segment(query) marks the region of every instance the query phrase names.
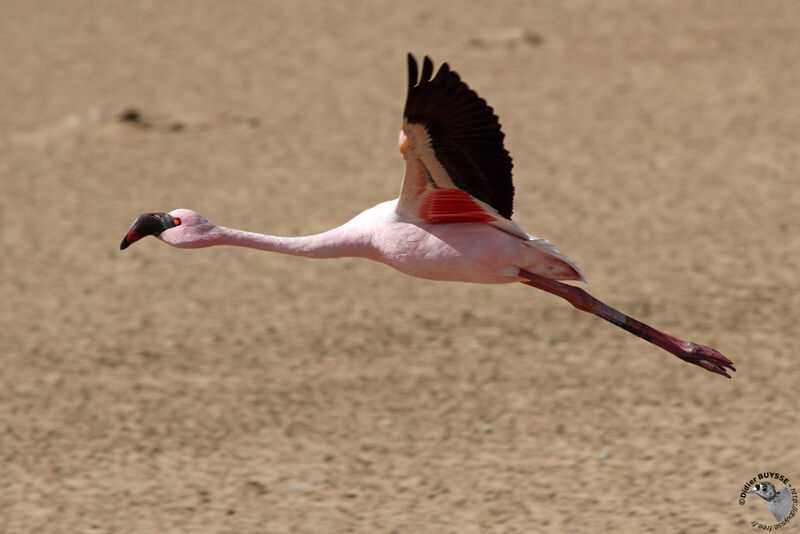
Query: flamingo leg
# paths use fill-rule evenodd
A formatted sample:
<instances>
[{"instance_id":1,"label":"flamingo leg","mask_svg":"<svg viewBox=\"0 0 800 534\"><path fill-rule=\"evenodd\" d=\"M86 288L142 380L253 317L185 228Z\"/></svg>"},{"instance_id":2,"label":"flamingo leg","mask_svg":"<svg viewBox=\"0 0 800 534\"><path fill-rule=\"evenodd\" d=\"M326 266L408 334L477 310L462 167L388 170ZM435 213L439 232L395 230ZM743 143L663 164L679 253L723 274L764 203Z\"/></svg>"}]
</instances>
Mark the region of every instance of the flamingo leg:
<instances>
[{"instance_id":1,"label":"flamingo leg","mask_svg":"<svg viewBox=\"0 0 800 534\"><path fill-rule=\"evenodd\" d=\"M519 276L525 278L524 284L540 289L563 298L580 310L591 313L655 345L673 354L682 360L701 367L709 371L726 377L731 378L725 368L735 372L734 364L723 355L712 348L683 340L665 333L620 312L597 299L581 288L556 281L526 271L521 269Z\"/></svg>"}]
</instances>

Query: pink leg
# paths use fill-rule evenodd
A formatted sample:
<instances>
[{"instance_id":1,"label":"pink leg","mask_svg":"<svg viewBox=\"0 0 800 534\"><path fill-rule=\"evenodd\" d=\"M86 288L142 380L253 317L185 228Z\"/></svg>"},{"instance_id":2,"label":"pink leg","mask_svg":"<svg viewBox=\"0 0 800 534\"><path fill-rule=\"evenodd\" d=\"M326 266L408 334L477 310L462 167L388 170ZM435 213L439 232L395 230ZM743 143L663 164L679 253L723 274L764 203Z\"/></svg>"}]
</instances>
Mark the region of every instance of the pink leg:
<instances>
[{"instance_id":1,"label":"pink leg","mask_svg":"<svg viewBox=\"0 0 800 534\"><path fill-rule=\"evenodd\" d=\"M561 297L565 299L578 309L594 314L631 333L673 354L684 361L697 365L711 372L731 378L725 368L735 371L735 367L731 361L720 353L709 347L682 340L655 329L620 312L595 298L581 288L559 282L522 270L519 275L527 280L523 283Z\"/></svg>"}]
</instances>

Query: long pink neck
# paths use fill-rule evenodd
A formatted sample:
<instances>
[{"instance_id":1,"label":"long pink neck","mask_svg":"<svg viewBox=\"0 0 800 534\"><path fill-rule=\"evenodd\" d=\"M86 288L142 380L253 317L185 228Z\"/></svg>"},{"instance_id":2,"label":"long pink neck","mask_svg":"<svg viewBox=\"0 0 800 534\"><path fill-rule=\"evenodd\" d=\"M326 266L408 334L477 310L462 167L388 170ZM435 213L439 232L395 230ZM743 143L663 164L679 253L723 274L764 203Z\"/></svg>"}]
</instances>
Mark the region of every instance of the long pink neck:
<instances>
[{"instance_id":1,"label":"long pink neck","mask_svg":"<svg viewBox=\"0 0 800 534\"><path fill-rule=\"evenodd\" d=\"M213 240L209 245L225 245L245 247L286 254L314 258L333 258L353 256L366 257L371 257L371 248L368 240L365 236L356 234L345 225L322 233L308 236L292 237L279 237L219 226L214 229Z\"/></svg>"}]
</instances>

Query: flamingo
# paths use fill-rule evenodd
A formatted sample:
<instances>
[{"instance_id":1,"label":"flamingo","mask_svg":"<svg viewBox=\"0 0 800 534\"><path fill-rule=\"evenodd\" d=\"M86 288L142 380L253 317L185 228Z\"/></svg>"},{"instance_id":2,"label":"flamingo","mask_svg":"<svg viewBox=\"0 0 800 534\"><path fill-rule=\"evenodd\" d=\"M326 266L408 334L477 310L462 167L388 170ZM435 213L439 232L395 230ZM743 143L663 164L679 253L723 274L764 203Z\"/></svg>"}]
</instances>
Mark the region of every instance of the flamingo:
<instances>
[{"instance_id":1,"label":"flamingo","mask_svg":"<svg viewBox=\"0 0 800 534\"><path fill-rule=\"evenodd\" d=\"M120 245L121 250L149 234L174 247L189 248L230 245L313 258L360 257L382 262L405 274L425 279L489 284L522 283L562 297L578 309L597 316L669 352L684 361L729 378L734 364L715 349L676 338L637 320L596 299L581 288L561 281L586 281L577 266L548 241L528 234L511 220L513 201L512 160L503 143L504 135L493 109L461 80L459 75L444 62L435 75L432 59L425 56L420 76L416 59L408 53L408 87L399 142L405 168L399 197L367 209L339 227L312 236L280 237L219 226L188 208L143 214L136 218Z\"/></svg>"}]
</instances>

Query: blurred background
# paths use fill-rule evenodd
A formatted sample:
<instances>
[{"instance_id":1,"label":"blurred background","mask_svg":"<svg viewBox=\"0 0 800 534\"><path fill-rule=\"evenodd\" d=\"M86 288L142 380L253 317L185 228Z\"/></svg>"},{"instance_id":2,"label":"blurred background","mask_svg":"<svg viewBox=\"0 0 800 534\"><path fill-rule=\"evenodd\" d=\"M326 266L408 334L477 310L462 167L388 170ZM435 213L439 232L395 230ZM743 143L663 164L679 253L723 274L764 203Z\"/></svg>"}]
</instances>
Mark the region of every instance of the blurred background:
<instances>
[{"instance_id":1,"label":"blurred background","mask_svg":"<svg viewBox=\"0 0 800 534\"><path fill-rule=\"evenodd\" d=\"M798 370L800 159L800 8L795 1L512 1L490 6L485 2L33 2L4 0L0 24L0 464L0 521L4 533L76 532L332 533L749 532L751 521L772 522L768 508L753 496L739 506L740 487L758 472L775 471L800 481ZM519 285L484 286L415 280L366 260L307 260L230 247L180 252L149 238L122 253L118 245L135 215L191 207L219 224L279 235L316 234L398 194L403 166L396 144L405 94L407 51L450 64L499 114L515 165L515 220L530 233L548 238L581 266L594 296L669 333L718 348L738 365L733 381L704 372L545 293Z\"/></svg>"}]
</instances>

